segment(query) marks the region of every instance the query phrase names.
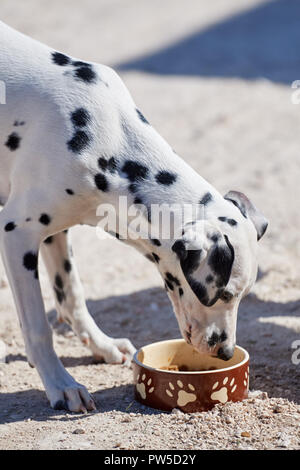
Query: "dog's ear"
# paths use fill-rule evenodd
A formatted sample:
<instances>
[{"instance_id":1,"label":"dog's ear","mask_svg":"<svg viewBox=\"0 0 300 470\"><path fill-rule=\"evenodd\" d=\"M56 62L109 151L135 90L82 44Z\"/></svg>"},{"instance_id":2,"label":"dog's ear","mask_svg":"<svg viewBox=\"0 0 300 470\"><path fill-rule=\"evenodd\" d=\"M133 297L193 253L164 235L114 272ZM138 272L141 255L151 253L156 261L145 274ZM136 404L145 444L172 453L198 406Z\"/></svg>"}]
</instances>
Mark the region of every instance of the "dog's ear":
<instances>
[{"instance_id":1,"label":"dog's ear","mask_svg":"<svg viewBox=\"0 0 300 470\"><path fill-rule=\"evenodd\" d=\"M234 257L234 250L227 236L222 234L217 228L197 223L190 229L184 232L183 236L173 244L172 249L177 255L184 275L191 288L202 304L209 307L215 304L222 294L230 278Z\"/></svg>"},{"instance_id":2,"label":"dog's ear","mask_svg":"<svg viewBox=\"0 0 300 470\"><path fill-rule=\"evenodd\" d=\"M260 240L266 231L268 225L268 221L263 215L246 196L242 193L237 191L230 191L223 197L227 200L231 201L234 205L238 207L242 214L245 218L249 218L253 223L256 229L257 233L257 240Z\"/></svg>"}]
</instances>

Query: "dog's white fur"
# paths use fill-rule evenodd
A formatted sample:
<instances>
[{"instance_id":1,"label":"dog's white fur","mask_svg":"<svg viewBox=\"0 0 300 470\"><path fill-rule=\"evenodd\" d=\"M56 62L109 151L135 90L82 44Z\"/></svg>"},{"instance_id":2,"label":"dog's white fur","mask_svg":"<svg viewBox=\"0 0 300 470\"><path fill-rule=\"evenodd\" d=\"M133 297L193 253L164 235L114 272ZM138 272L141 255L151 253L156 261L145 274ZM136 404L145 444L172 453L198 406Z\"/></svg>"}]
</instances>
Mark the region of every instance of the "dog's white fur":
<instances>
[{"instance_id":1,"label":"dog's white fur","mask_svg":"<svg viewBox=\"0 0 300 470\"><path fill-rule=\"evenodd\" d=\"M151 257L153 253L159 257L158 268L165 280L169 272L179 281L183 294L179 295L176 281L168 290L182 334L197 348L213 353L217 351L218 344L207 345L212 333L227 331L222 345L232 349L235 343L235 328L238 304L242 296L249 290L255 279L257 267L256 257L257 233L250 217L244 217L236 206L224 198L177 155L159 134L139 116L132 98L121 80L113 70L103 65L90 64L97 80L85 81L76 75L79 66L72 57L67 64L59 65L52 60L54 50L0 23L0 78L6 85L6 104L0 104L0 200L4 206L0 216L0 236L2 256L17 308L29 362L36 367L44 384L51 406L77 411L94 408L93 400L84 387L76 382L63 367L53 349L51 330L46 319L40 287L36 274L34 256L41 249L57 299L57 309L59 317L70 324L81 340L90 347L93 353L108 362L121 363L132 356L134 348L128 339L112 339L99 330L87 310L78 274L70 253L69 236L64 230L78 223L96 225L99 221L96 212L98 204L108 202L118 208L118 196L128 196L132 203L135 195L128 190L130 179L123 166L128 159L148 168L150 175L139 191L148 204L173 203L196 203L208 192L214 201L206 207L206 221L199 221L202 237L197 249L208 253L212 249L211 232L219 234L221 246L226 248L224 236L228 236L235 253L230 279L226 288L233 292L232 301L225 303L219 300L211 307L203 305L195 295L182 271L178 257L172 250L174 240L160 240L160 246L155 245L149 240L138 240L132 243L143 253ZM70 142L77 132L70 117L77 108L88 109L89 122L77 127L77 131L83 129L91 140L79 152L70 149ZM95 183L95 175L100 173L98 158L110 159L113 155L117 159L118 171L103 172L110 190L101 190ZM155 177L161 170L177 175L176 184L158 184ZM238 227L219 221L218 215L234 219ZM185 227L184 243L188 245L191 231L198 228ZM65 190L69 188L73 191L72 196ZM53 235L50 243L44 240Z\"/></svg>"}]
</instances>

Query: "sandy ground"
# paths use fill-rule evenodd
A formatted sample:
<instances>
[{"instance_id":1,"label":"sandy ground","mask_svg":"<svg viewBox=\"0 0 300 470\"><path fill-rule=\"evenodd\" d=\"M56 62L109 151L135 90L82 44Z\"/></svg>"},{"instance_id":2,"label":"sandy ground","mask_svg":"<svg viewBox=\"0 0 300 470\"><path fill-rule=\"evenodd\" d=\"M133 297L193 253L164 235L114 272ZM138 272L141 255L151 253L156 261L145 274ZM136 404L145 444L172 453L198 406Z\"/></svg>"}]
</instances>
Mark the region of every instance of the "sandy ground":
<instances>
[{"instance_id":1,"label":"sandy ground","mask_svg":"<svg viewBox=\"0 0 300 470\"><path fill-rule=\"evenodd\" d=\"M0 449L300 449L300 365L292 362L293 342L300 339L300 280L299 143L300 107L291 103L291 82L300 78L300 67L293 54L298 29L286 17L288 12L293 19L300 10L294 1L268 2L245 0L241 11L234 0L209 2L196 0L183 3L179 0L91 0L81 1L1 0L1 19L16 28L58 49L84 59L120 66L121 74L141 110L178 153L223 193L230 189L238 189L246 193L270 220L270 228L261 243L259 276L253 291L241 304L238 325L238 343L249 350L251 360L250 399L238 404L228 403L207 413L185 415L180 412L164 413L144 407L134 401L131 368L94 363L88 352L66 326L57 324L52 292L43 267L40 275L48 317L53 327L56 350L70 373L90 390L98 404L98 411L85 415L50 410L39 376L28 365L12 299L3 268L0 263L0 337L8 346L7 364L0 364ZM93 229L77 226L73 231L74 249L90 312L105 332L116 337L127 336L138 347L151 341L179 337L179 331L160 278L152 264L131 249L114 240L99 241ZM282 23L278 36L290 41L289 53L282 47L273 51L267 34L277 29L278 17ZM200 45L201 40L212 46L212 55ZM276 33L271 38L278 42Z\"/></svg>"}]
</instances>

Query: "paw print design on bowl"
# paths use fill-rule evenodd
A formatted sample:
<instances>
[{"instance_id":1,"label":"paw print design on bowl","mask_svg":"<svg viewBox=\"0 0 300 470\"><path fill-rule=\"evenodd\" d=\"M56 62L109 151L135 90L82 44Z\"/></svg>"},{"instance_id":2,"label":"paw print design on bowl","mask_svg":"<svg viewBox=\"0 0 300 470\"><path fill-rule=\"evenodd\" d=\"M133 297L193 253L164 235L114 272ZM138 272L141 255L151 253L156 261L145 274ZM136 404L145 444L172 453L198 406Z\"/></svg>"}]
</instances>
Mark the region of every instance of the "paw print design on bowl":
<instances>
[{"instance_id":1,"label":"paw print design on bowl","mask_svg":"<svg viewBox=\"0 0 300 470\"><path fill-rule=\"evenodd\" d=\"M152 384L152 378L149 378L146 383L146 374L143 374L141 378L141 382L140 383L138 382L140 377L138 374L137 379L136 389L142 398L142 399L146 399L147 393L151 394L154 390L154 387L150 385Z\"/></svg>"},{"instance_id":2,"label":"paw print design on bowl","mask_svg":"<svg viewBox=\"0 0 300 470\"><path fill-rule=\"evenodd\" d=\"M249 388L249 366L245 372L245 374L243 382L244 385L247 389L248 392Z\"/></svg>"},{"instance_id":3,"label":"paw print design on bowl","mask_svg":"<svg viewBox=\"0 0 300 470\"><path fill-rule=\"evenodd\" d=\"M173 398L177 393L177 405L183 407L181 406L186 406L187 404L195 401L197 397L195 393L191 393L195 391L195 387L192 384L188 383L186 387L190 390L188 391L184 390L184 386L181 380L177 380L176 386L171 382L169 382L169 389L166 389L166 393L169 397Z\"/></svg>"},{"instance_id":4,"label":"paw print design on bowl","mask_svg":"<svg viewBox=\"0 0 300 470\"><path fill-rule=\"evenodd\" d=\"M225 377L220 385L224 385L220 388L217 387L220 387L219 381L215 382L212 388L213 394L212 392L210 398L215 401L217 401L223 404L227 402L229 398L228 396L228 392L232 393L236 390L237 386L235 383L235 378L231 378L233 379L228 384L229 378Z\"/></svg>"}]
</instances>

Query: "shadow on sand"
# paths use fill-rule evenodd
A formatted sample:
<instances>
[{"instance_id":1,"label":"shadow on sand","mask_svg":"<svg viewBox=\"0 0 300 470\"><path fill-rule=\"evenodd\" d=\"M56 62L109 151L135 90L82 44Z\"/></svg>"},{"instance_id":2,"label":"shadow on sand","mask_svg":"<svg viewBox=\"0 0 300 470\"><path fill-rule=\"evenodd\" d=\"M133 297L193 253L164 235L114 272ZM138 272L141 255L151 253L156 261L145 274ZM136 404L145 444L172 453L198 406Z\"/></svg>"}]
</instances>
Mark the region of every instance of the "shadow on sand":
<instances>
[{"instance_id":1,"label":"shadow on sand","mask_svg":"<svg viewBox=\"0 0 300 470\"><path fill-rule=\"evenodd\" d=\"M300 79L300 55L299 51L300 37L300 2L296 0L273 0L264 3L254 8L235 15L195 32L189 36L161 49L127 62L113 65L120 71L136 70L165 75L199 76L206 77L242 78L249 80L264 78L280 83L289 84L295 80Z\"/></svg>"},{"instance_id":2,"label":"shadow on sand","mask_svg":"<svg viewBox=\"0 0 300 470\"><path fill-rule=\"evenodd\" d=\"M294 365L290 359L293 351L291 347L293 340L299 340L299 331L288 327L290 318L300 317L300 301L282 303L264 302L251 293L241 304L240 308L237 333L238 343L249 351L251 363L250 374L250 389L266 391L270 397L284 397L300 404L300 365ZM121 296L114 296L99 300L88 300L88 307L98 325L107 333L115 337L129 337L138 348L147 343L180 336L176 321L164 290L160 288L152 288ZM66 412L51 410L44 393L38 390L28 390L12 393L0 393L0 405L1 413L0 422L22 421L28 418L39 420L56 419L62 420L85 419L81 415L66 416ZM98 412L117 410L125 413L134 412L146 414L156 414L161 412L143 406L135 401L133 395L133 385L125 384L113 387L102 388L93 394L98 404ZM93 363L93 359L87 355L79 358L65 356L61 358L65 366L69 368ZM65 334L68 325L58 324L54 309L48 315L51 324L57 334ZM3 413L8 397L11 403L12 395L15 408L23 410L15 413L13 409ZM25 360L24 355L9 356L9 361ZM35 403L43 404L43 411L35 412ZM112 313L116 311L121 312L115 320ZM276 324L276 319L281 319L281 324ZM115 367L106 364L105 367Z\"/></svg>"}]
</instances>

